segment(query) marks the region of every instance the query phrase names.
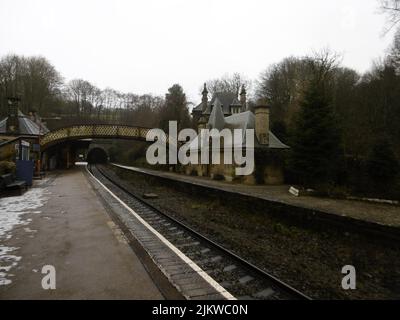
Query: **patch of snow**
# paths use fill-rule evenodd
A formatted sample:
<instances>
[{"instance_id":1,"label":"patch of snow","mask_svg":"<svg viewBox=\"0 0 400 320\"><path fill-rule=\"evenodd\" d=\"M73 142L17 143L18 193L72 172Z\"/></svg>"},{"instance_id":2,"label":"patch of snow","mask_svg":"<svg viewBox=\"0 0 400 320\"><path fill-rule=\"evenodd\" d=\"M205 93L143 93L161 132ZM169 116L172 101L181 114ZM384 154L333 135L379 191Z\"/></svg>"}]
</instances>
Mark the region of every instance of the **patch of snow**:
<instances>
[{"instance_id":1,"label":"patch of snow","mask_svg":"<svg viewBox=\"0 0 400 320\"><path fill-rule=\"evenodd\" d=\"M14 247L10 247L0 246L0 256L2 256L8 253L9 252L13 251L14 250L19 248Z\"/></svg>"},{"instance_id":2,"label":"patch of snow","mask_svg":"<svg viewBox=\"0 0 400 320\"><path fill-rule=\"evenodd\" d=\"M25 230L24 231L28 233L33 233L31 232L35 233L38 231L36 230L31 229L28 227L23 229Z\"/></svg>"},{"instance_id":3,"label":"patch of snow","mask_svg":"<svg viewBox=\"0 0 400 320\"><path fill-rule=\"evenodd\" d=\"M50 193L44 188L36 188L32 188L20 196L0 198L0 241L9 240L12 236L12 231L16 225L28 225L32 220L32 218L23 219L24 214L39 214L42 212L37 210L47 202L48 198L45 196ZM9 278L14 276L8 272L13 268L17 266L22 257L10 254L19 248L13 247L8 247L0 245L0 285L7 285L12 282ZM24 228L25 232L33 233L37 231L28 228Z\"/></svg>"},{"instance_id":4,"label":"patch of snow","mask_svg":"<svg viewBox=\"0 0 400 320\"><path fill-rule=\"evenodd\" d=\"M32 188L24 194L20 196L1 198L0 201L0 238L5 236L8 231L12 230L15 225L25 224L25 222L31 222L33 219L28 219L24 221L21 216L43 206L48 199L45 195L48 194L45 188Z\"/></svg>"},{"instance_id":5,"label":"patch of snow","mask_svg":"<svg viewBox=\"0 0 400 320\"><path fill-rule=\"evenodd\" d=\"M17 250L19 248L11 247L0 246L0 286L3 285L7 285L11 283L13 281L8 278L13 276L14 275L8 273L11 269L17 266L19 261L22 260L20 256L11 255L7 253Z\"/></svg>"},{"instance_id":6,"label":"patch of snow","mask_svg":"<svg viewBox=\"0 0 400 320\"><path fill-rule=\"evenodd\" d=\"M8 274L1 272L0 273L0 286L3 285L7 285L11 283L12 281L8 279L6 279L6 275Z\"/></svg>"}]
</instances>

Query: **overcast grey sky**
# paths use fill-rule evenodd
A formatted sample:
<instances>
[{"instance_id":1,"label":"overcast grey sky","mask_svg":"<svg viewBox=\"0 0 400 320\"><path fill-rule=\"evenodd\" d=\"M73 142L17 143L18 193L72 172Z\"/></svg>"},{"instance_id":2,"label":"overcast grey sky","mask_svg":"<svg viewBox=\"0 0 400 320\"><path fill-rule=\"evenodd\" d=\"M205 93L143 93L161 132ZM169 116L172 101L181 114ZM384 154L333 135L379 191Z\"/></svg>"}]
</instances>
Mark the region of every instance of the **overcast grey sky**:
<instances>
[{"instance_id":1,"label":"overcast grey sky","mask_svg":"<svg viewBox=\"0 0 400 320\"><path fill-rule=\"evenodd\" d=\"M164 94L173 83L180 83L190 98L196 102L200 101L199 88L204 81L228 73L239 72L254 80L269 65L291 55L303 55L322 48L328 47L344 55L343 64L362 72L370 67L373 59L381 57L392 40L391 34L382 37L385 18L378 13L378 0L337 0L333 1L319 0L240 0L145 0L141 1L123 0L0 0L0 55L11 53L27 55L42 55L49 59L66 79L83 78L102 88L109 87L125 92Z\"/></svg>"}]
</instances>

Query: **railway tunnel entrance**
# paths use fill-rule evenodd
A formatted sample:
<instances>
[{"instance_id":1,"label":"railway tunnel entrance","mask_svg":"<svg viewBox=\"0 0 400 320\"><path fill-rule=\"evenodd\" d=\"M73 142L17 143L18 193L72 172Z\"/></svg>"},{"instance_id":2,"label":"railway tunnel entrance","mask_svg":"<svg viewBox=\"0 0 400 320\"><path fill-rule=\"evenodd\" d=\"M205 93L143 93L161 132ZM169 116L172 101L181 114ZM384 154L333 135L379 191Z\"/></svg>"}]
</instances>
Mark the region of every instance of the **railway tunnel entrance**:
<instances>
[{"instance_id":1,"label":"railway tunnel entrance","mask_svg":"<svg viewBox=\"0 0 400 320\"><path fill-rule=\"evenodd\" d=\"M107 153L104 149L99 147L95 147L88 152L87 158L87 162L90 164L104 164L108 162L108 158L109 158Z\"/></svg>"}]
</instances>

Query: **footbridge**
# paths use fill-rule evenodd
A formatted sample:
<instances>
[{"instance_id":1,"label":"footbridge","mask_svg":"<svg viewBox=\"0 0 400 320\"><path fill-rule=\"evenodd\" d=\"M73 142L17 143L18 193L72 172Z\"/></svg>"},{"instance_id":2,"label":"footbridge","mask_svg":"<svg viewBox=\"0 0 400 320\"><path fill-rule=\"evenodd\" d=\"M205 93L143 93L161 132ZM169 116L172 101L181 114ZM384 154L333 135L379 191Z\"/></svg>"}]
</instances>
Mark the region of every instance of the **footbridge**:
<instances>
[{"instance_id":1,"label":"footbridge","mask_svg":"<svg viewBox=\"0 0 400 320\"><path fill-rule=\"evenodd\" d=\"M91 141L97 139L127 139L141 141L146 141L146 137L148 133L152 128L136 126L112 124L80 124L59 128L51 131L44 135L40 139L40 146L42 162L45 167L49 168L59 166L68 168L73 165L77 154L81 150L88 149ZM166 133L165 136L159 138L169 144L169 137ZM58 164L54 165L54 159L58 159Z\"/></svg>"}]
</instances>

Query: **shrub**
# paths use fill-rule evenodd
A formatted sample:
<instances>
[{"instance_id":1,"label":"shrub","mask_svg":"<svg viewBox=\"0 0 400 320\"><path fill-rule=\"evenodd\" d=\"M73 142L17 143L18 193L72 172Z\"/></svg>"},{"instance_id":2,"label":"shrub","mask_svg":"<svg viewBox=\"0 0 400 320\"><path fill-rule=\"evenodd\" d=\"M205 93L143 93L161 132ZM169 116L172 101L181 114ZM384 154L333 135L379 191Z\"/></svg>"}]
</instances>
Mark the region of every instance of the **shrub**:
<instances>
[{"instance_id":1,"label":"shrub","mask_svg":"<svg viewBox=\"0 0 400 320\"><path fill-rule=\"evenodd\" d=\"M14 162L6 161L0 161L0 173L1 175L11 173L15 173L16 169L16 166Z\"/></svg>"},{"instance_id":2,"label":"shrub","mask_svg":"<svg viewBox=\"0 0 400 320\"><path fill-rule=\"evenodd\" d=\"M390 145L386 139L377 141L373 147L367 161L367 172L369 177L374 185L374 189L384 192L388 191L394 187L399 170L399 164L393 151Z\"/></svg>"}]
</instances>

